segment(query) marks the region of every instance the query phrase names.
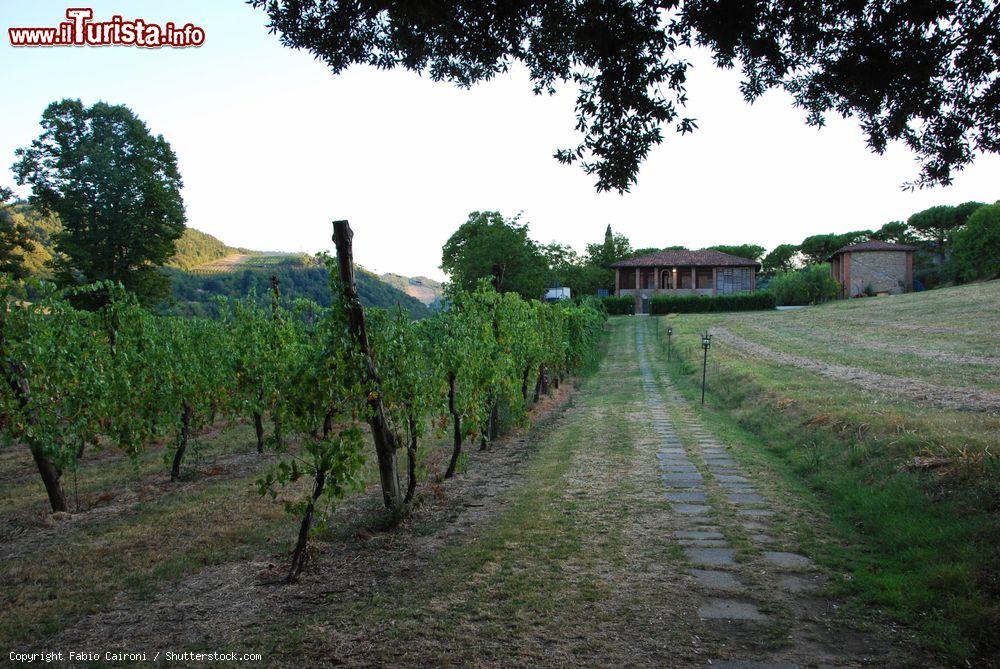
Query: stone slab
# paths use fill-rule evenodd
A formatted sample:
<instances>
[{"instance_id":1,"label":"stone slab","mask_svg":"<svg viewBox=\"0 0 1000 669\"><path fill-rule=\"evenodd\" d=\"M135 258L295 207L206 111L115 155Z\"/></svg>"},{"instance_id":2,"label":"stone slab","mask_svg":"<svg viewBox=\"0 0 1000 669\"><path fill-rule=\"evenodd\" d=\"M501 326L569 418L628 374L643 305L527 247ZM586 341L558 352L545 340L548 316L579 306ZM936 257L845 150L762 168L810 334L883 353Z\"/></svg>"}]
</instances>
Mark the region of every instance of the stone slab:
<instances>
[{"instance_id":1,"label":"stone slab","mask_svg":"<svg viewBox=\"0 0 1000 669\"><path fill-rule=\"evenodd\" d=\"M786 574L779 577L776 581L778 587L786 592L795 593L804 592L818 588L822 584L819 580L797 575Z\"/></svg>"},{"instance_id":2,"label":"stone slab","mask_svg":"<svg viewBox=\"0 0 1000 669\"><path fill-rule=\"evenodd\" d=\"M773 510L763 509L755 509L749 508L747 509L741 509L737 510L737 515L742 516L760 518L773 516L774 514Z\"/></svg>"},{"instance_id":3,"label":"stone slab","mask_svg":"<svg viewBox=\"0 0 1000 669\"><path fill-rule=\"evenodd\" d=\"M724 535L720 531L712 530L681 530L673 533L673 536L678 539L724 539Z\"/></svg>"},{"instance_id":4,"label":"stone slab","mask_svg":"<svg viewBox=\"0 0 1000 669\"><path fill-rule=\"evenodd\" d=\"M752 603L733 599L712 598L705 601L698 609L698 616L703 619L738 620L765 621L767 617L759 611L756 605Z\"/></svg>"},{"instance_id":5,"label":"stone slab","mask_svg":"<svg viewBox=\"0 0 1000 669\"><path fill-rule=\"evenodd\" d=\"M666 500L673 502L706 502L706 493L697 491L693 491L691 492L673 492L663 493Z\"/></svg>"},{"instance_id":6,"label":"stone slab","mask_svg":"<svg viewBox=\"0 0 1000 669\"><path fill-rule=\"evenodd\" d=\"M794 553L778 551L764 551L762 557L768 562L776 566L786 568L811 568L814 564L807 557Z\"/></svg>"},{"instance_id":7,"label":"stone slab","mask_svg":"<svg viewBox=\"0 0 1000 669\"><path fill-rule=\"evenodd\" d=\"M705 566L733 566L736 564L734 560L735 549L727 548L712 548L686 547L684 551L689 560L694 564Z\"/></svg>"},{"instance_id":8,"label":"stone slab","mask_svg":"<svg viewBox=\"0 0 1000 669\"><path fill-rule=\"evenodd\" d=\"M696 472L686 472L666 473L662 474L662 479L669 481L692 481L690 480L702 481L703 477L700 472L694 471Z\"/></svg>"},{"instance_id":9,"label":"stone slab","mask_svg":"<svg viewBox=\"0 0 1000 669\"><path fill-rule=\"evenodd\" d=\"M743 585L732 573L718 570L710 570L694 569L690 572L696 579L701 586L711 589L736 591L744 589Z\"/></svg>"},{"instance_id":10,"label":"stone slab","mask_svg":"<svg viewBox=\"0 0 1000 669\"><path fill-rule=\"evenodd\" d=\"M672 510L678 513L694 515L706 515L710 512L711 508L709 505L681 503L676 503L671 506Z\"/></svg>"},{"instance_id":11,"label":"stone slab","mask_svg":"<svg viewBox=\"0 0 1000 669\"><path fill-rule=\"evenodd\" d=\"M745 476L736 474L720 474L715 477L721 482L732 483L749 483L748 479Z\"/></svg>"}]
</instances>

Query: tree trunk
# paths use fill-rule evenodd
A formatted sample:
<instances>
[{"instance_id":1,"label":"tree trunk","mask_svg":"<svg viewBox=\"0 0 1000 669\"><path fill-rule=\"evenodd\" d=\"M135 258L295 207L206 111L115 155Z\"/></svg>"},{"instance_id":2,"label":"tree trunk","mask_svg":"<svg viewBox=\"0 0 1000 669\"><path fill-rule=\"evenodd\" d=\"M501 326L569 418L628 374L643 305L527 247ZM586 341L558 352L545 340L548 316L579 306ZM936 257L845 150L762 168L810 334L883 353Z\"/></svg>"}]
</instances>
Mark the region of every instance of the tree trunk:
<instances>
[{"instance_id":1,"label":"tree trunk","mask_svg":"<svg viewBox=\"0 0 1000 669\"><path fill-rule=\"evenodd\" d=\"M322 429L322 435L325 440L328 437L332 431L333 427L334 409L332 406L327 411L324 417Z\"/></svg>"},{"instance_id":2,"label":"tree trunk","mask_svg":"<svg viewBox=\"0 0 1000 669\"><path fill-rule=\"evenodd\" d=\"M549 393L548 382L548 372L544 363L539 366L539 373L534 396L534 402L538 402L541 393L547 394Z\"/></svg>"},{"instance_id":3,"label":"tree trunk","mask_svg":"<svg viewBox=\"0 0 1000 669\"><path fill-rule=\"evenodd\" d=\"M521 393L523 402L527 405L528 397L528 380L531 369L531 367L529 366L524 369L522 376Z\"/></svg>"},{"instance_id":4,"label":"tree trunk","mask_svg":"<svg viewBox=\"0 0 1000 669\"><path fill-rule=\"evenodd\" d=\"M461 451L462 442L461 421L461 417L456 408L455 401L455 387L456 381L454 373L449 373L448 379L449 383L449 393L448 397L449 405L449 410L453 419L453 451L450 462L444 478L449 478L453 477Z\"/></svg>"},{"instance_id":5,"label":"tree trunk","mask_svg":"<svg viewBox=\"0 0 1000 669\"><path fill-rule=\"evenodd\" d=\"M272 412L272 419L274 427L274 437L276 449L280 452L282 449L284 444L283 439L283 426L281 418L276 412Z\"/></svg>"},{"instance_id":6,"label":"tree trunk","mask_svg":"<svg viewBox=\"0 0 1000 669\"><path fill-rule=\"evenodd\" d=\"M297 543L293 552L291 568L286 580L289 584L295 582L300 574L305 563L307 543L314 513L315 503L322 493L325 485L326 470L322 468L318 468L316 473L314 490L303 517L300 527Z\"/></svg>"},{"instance_id":7,"label":"tree trunk","mask_svg":"<svg viewBox=\"0 0 1000 669\"><path fill-rule=\"evenodd\" d=\"M409 440L407 448L408 461L407 466L408 480L408 484L404 500L404 504L409 505L412 501L417 483L416 470L416 457L418 441L415 419L412 414L407 417L408 423Z\"/></svg>"},{"instance_id":8,"label":"tree trunk","mask_svg":"<svg viewBox=\"0 0 1000 669\"><path fill-rule=\"evenodd\" d=\"M403 496L401 492L396 454L397 444L394 434L389 428L381 398L381 380L375 367L368 340L364 311L357 291L353 261L352 240L353 234L347 220L333 222L334 233L333 238L337 251L338 269L345 300L351 335L364 357L363 382L367 389L367 401L370 411L368 421L371 429L378 462L384 505L397 517L403 513Z\"/></svg>"},{"instance_id":9,"label":"tree trunk","mask_svg":"<svg viewBox=\"0 0 1000 669\"><path fill-rule=\"evenodd\" d=\"M16 399L29 427L33 427L39 422L32 404L26 369L22 363L8 359L1 323L0 325L0 356L3 366L3 373L6 381ZM48 458L39 444L35 443L36 436L28 437L28 444L46 491L53 512L68 512L66 497L60 482L61 472Z\"/></svg>"},{"instance_id":10,"label":"tree trunk","mask_svg":"<svg viewBox=\"0 0 1000 669\"><path fill-rule=\"evenodd\" d=\"M40 447L32 445L30 449L43 482L53 512L68 512L68 506L65 494L62 488L60 479L61 473L44 454Z\"/></svg>"},{"instance_id":11,"label":"tree trunk","mask_svg":"<svg viewBox=\"0 0 1000 669\"><path fill-rule=\"evenodd\" d=\"M181 427L178 439L178 443L173 460L171 471L171 482L176 481L180 475L180 468L187 445L188 441L193 410L190 404L186 400L182 404L182 414Z\"/></svg>"},{"instance_id":12,"label":"tree trunk","mask_svg":"<svg viewBox=\"0 0 1000 669\"><path fill-rule=\"evenodd\" d=\"M494 397L489 422L489 435L490 441L497 439L499 436L500 427L499 420L499 401Z\"/></svg>"},{"instance_id":13,"label":"tree trunk","mask_svg":"<svg viewBox=\"0 0 1000 669\"><path fill-rule=\"evenodd\" d=\"M259 412L255 411L252 413L257 442L257 453L263 453L265 444L264 435L264 430L262 416Z\"/></svg>"}]
</instances>

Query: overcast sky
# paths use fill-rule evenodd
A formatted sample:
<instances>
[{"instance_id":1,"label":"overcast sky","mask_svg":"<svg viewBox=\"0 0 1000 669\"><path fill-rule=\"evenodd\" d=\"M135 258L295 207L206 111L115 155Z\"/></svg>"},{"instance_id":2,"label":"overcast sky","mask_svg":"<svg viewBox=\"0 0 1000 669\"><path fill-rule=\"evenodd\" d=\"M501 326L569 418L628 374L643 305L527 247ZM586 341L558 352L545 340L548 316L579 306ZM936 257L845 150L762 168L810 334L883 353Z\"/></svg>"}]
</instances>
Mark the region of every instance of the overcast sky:
<instances>
[{"instance_id":1,"label":"overcast sky","mask_svg":"<svg viewBox=\"0 0 1000 669\"><path fill-rule=\"evenodd\" d=\"M441 278L439 250L472 210L498 210L511 217L521 211L535 239L569 244L581 252L587 242L601 240L606 224L627 235L635 247L685 245L694 248L723 243L792 244L811 234L877 227L929 206L1000 198L1000 159L989 155L958 175L953 186L905 193L900 184L915 177L919 168L904 146L894 146L883 157L869 153L855 121L831 118L826 129L810 128L785 94L772 91L752 107L743 102L738 89L738 73L717 70L702 53L694 53L686 115L697 118L700 130L683 138L670 133L642 167L638 184L626 195L595 193L592 178L551 158L555 148L575 146L574 88L566 87L555 96L534 96L523 70L465 91L403 71L383 72L358 67L336 77L307 53L285 49L265 28L266 16L237 1L89 2L99 20L116 14L158 22L193 23L206 29L206 44L200 48L147 50L127 47L13 49L6 36L9 26L55 26L64 16L66 2L3 0L0 51L0 184L13 185L14 150L38 136L40 115L49 102L66 97L125 104L171 143L179 158L189 225L214 235L231 245L266 250L313 252L331 248L331 219L349 218L356 232L356 259L370 269Z\"/></svg>"}]
</instances>

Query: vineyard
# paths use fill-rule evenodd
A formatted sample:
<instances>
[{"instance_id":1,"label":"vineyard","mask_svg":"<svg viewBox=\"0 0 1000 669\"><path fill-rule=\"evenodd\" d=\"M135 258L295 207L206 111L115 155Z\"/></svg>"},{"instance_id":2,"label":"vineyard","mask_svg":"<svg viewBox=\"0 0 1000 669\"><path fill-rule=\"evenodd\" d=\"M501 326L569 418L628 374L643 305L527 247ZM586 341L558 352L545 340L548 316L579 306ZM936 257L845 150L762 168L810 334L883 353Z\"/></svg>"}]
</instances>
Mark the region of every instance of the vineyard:
<instances>
[{"instance_id":1,"label":"vineyard","mask_svg":"<svg viewBox=\"0 0 1000 669\"><path fill-rule=\"evenodd\" d=\"M5 285L0 334L4 382L0 394L0 427L7 447L29 449L54 512L71 511L63 480L91 450L115 450L137 460L155 443L165 442L163 477L181 479L190 441L199 430L223 417L232 425L249 422L254 427L258 451L278 453L278 462L257 480L258 492L282 500L300 522L288 580L295 580L304 566L308 538L342 497L358 487L366 453L366 431L374 442L384 505L391 521L405 516L419 482L421 441L430 434L450 436L453 451L444 478L455 476L464 446L477 442L483 448L506 431L524 423L530 406L567 376L594 365L605 314L592 306L549 305L495 292L486 282L475 291L450 293L447 310L416 322L399 310L363 310L357 294L348 238L337 261L330 259L333 305L327 309L306 300L285 301L275 280L269 305L255 298L222 301L219 319L169 317L151 314L117 286L104 283L66 291L51 290L29 305L9 298L14 285ZM305 477L310 483L307 494L290 500L282 490ZM101 303L97 310L80 310L73 305Z\"/></svg>"}]
</instances>

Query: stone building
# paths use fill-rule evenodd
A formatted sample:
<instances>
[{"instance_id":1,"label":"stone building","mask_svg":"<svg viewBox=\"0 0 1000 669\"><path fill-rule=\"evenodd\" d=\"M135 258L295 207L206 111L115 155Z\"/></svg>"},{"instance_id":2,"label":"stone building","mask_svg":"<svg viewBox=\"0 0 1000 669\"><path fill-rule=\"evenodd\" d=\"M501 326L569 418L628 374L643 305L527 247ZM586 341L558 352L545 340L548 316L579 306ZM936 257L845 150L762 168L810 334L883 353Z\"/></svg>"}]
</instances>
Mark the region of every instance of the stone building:
<instances>
[{"instance_id":1,"label":"stone building","mask_svg":"<svg viewBox=\"0 0 1000 669\"><path fill-rule=\"evenodd\" d=\"M756 287L756 272L760 266L755 261L712 250L673 250L658 252L624 260L614 264L616 296L634 296L636 301L635 313L648 313L649 299L657 295L713 295L755 291Z\"/></svg>"},{"instance_id":2,"label":"stone building","mask_svg":"<svg viewBox=\"0 0 1000 669\"><path fill-rule=\"evenodd\" d=\"M913 262L915 247L906 245L875 240L871 240L843 247L834 252L830 258L832 275L841 285L841 297L854 297L863 295L869 290L877 294L895 294L913 291Z\"/></svg>"}]
</instances>

